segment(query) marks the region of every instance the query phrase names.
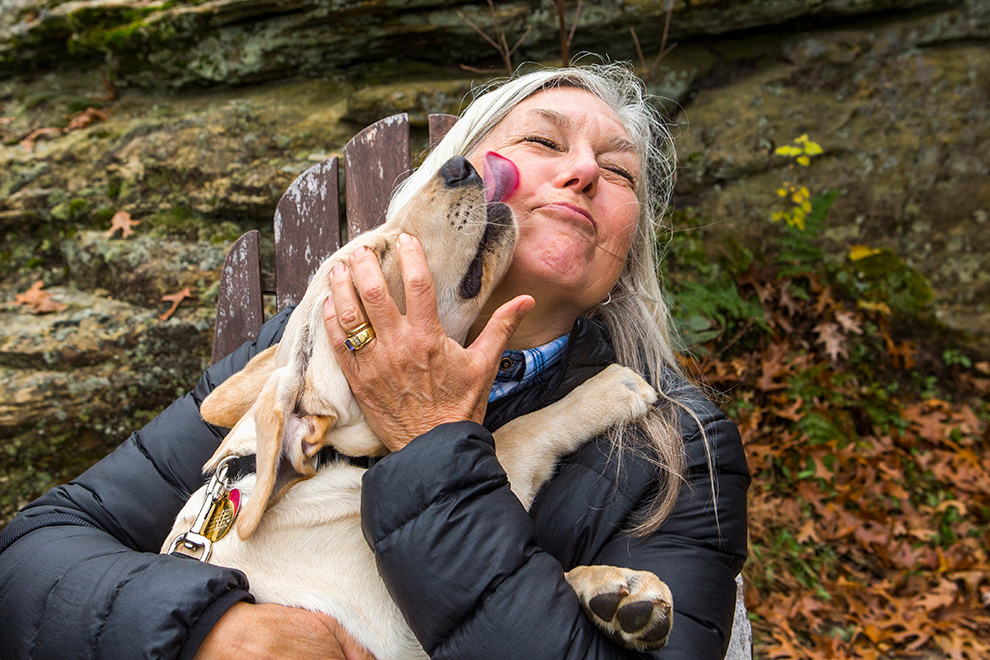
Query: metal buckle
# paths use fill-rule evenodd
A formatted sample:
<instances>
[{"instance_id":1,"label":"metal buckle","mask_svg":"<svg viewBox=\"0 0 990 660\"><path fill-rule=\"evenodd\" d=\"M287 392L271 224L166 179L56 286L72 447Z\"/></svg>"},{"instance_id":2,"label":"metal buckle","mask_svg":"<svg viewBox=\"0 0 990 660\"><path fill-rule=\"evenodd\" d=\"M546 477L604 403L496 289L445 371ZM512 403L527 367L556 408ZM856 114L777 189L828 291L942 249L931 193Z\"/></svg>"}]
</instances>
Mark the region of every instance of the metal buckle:
<instances>
[{"instance_id":1,"label":"metal buckle","mask_svg":"<svg viewBox=\"0 0 990 660\"><path fill-rule=\"evenodd\" d=\"M205 536L207 528L219 503L223 502L231 490L231 481L227 475L229 465L239 457L229 456L221 461L208 484L203 505L200 510L189 531L179 534L169 546L169 555L174 553L198 559L203 562L207 562L212 552L213 541Z\"/></svg>"}]
</instances>

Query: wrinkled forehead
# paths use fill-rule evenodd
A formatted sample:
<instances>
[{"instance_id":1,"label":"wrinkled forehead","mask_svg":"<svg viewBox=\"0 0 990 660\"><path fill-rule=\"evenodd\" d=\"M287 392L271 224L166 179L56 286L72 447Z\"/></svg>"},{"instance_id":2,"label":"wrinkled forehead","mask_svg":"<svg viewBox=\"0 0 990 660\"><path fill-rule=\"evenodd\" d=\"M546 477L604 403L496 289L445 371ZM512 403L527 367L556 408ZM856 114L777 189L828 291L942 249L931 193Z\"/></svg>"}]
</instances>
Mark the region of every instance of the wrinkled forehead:
<instances>
[{"instance_id":1,"label":"wrinkled forehead","mask_svg":"<svg viewBox=\"0 0 990 660\"><path fill-rule=\"evenodd\" d=\"M496 127L519 121L545 121L563 128L573 129L592 121L613 136L619 147L635 151L635 145L629 137L625 127L615 111L597 95L581 87L567 86L559 86L535 92L521 101L509 111Z\"/></svg>"}]
</instances>

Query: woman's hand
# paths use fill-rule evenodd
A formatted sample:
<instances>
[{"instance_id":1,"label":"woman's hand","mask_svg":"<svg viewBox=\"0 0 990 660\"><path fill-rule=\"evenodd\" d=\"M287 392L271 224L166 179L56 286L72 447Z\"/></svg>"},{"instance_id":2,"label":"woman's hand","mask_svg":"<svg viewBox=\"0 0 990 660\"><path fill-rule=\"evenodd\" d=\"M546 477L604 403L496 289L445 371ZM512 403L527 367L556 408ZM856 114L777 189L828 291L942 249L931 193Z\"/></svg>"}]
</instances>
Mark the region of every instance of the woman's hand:
<instances>
[{"instance_id":1,"label":"woman's hand","mask_svg":"<svg viewBox=\"0 0 990 660\"><path fill-rule=\"evenodd\" d=\"M310 611L273 604L253 604L241 602L231 607L220 619L205 639L193 660L243 660L275 658L285 660L374 660L373 656L364 649L331 617Z\"/></svg>"},{"instance_id":2,"label":"woman's hand","mask_svg":"<svg viewBox=\"0 0 990 660\"><path fill-rule=\"evenodd\" d=\"M416 238L403 233L396 246L404 287L407 312L402 316L389 293L374 251L361 248L351 256L350 271L341 264L331 273L331 297L324 306L324 320L330 342L348 382L372 429L392 452L402 448L414 438L445 422L470 420L482 422L500 356L523 316L535 305L531 296L520 296L500 306L471 346L463 347L445 334L438 317L436 295L422 246ZM349 351L345 344L347 333L369 322L376 334L375 340L355 351Z\"/></svg>"}]
</instances>

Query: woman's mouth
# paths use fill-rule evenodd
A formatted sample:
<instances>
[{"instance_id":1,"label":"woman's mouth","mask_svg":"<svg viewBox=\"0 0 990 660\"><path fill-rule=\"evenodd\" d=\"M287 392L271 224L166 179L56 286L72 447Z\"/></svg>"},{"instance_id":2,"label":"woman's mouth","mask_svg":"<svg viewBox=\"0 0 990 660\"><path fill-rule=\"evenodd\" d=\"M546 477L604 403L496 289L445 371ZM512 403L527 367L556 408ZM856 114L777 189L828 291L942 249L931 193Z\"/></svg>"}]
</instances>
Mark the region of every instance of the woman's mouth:
<instances>
[{"instance_id":1,"label":"woman's mouth","mask_svg":"<svg viewBox=\"0 0 990 660\"><path fill-rule=\"evenodd\" d=\"M540 209L553 212L561 215L567 218L580 222L584 221L590 224L593 231L597 234L597 224L589 211L577 205L566 202L550 202L539 207Z\"/></svg>"}]
</instances>

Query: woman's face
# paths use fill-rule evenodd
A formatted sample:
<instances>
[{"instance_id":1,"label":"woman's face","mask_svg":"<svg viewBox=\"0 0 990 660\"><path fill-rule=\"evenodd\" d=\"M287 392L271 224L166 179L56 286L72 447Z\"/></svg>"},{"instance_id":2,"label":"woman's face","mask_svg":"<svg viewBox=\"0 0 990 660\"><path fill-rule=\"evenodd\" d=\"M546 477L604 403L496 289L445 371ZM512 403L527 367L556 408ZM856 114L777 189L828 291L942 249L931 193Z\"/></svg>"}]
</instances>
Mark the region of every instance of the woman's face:
<instances>
[{"instance_id":1,"label":"woman's face","mask_svg":"<svg viewBox=\"0 0 990 660\"><path fill-rule=\"evenodd\" d=\"M510 268L494 298L505 300L512 295L527 293L537 298L537 307L569 317L569 321L606 298L620 275L635 232L639 214L636 190L640 173L637 152L616 114L596 96L582 89L565 87L542 91L521 102L490 132L468 159L482 172L484 154L493 151L513 161L521 174L518 190L506 202L514 212L520 233Z\"/></svg>"}]
</instances>

